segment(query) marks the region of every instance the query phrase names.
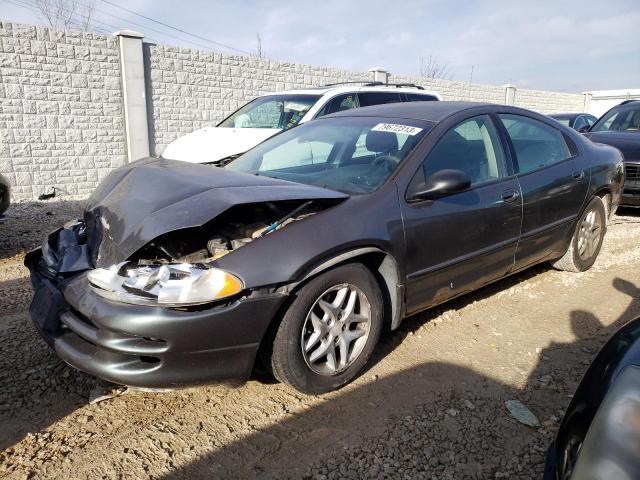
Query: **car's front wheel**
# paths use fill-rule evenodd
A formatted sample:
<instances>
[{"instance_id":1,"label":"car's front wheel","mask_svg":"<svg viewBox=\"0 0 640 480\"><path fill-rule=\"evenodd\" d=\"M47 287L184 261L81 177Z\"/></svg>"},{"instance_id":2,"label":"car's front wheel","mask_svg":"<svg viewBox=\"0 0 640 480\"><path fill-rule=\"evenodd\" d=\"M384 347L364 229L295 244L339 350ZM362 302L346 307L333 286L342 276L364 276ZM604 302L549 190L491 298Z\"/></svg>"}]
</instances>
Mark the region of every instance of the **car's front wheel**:
<instances>
[{"instance_id":1,"label":"car's front wheel","mask_svg":"<svg viewBox=\"0 0 640 480\"><path fill-rule=\"evenodd\" d=\"M554 262L553 265L557 269L574 272L582 272L588 270L595 262L600 251L606 230L606 210L602 199L598 197L594 197L587 206L579 219L568 249L564 256Z\"/></svg>"},{"instance_id":2,"label":"car's front wheel","mask_svg":"<svg viewBox=\"0 0 640 480\"><path fill-rule=\"evenodd\" d=\"M373 274L362 264L348 264L323 273L309 282L296 293L296 297L286 312L276 332L271 359L272 372L277 379L306 394L319 394L337 389L353 380L361 371L370 357L379 338L383 321L383 304L380 289Z\"/></svg>"}]
</instances>

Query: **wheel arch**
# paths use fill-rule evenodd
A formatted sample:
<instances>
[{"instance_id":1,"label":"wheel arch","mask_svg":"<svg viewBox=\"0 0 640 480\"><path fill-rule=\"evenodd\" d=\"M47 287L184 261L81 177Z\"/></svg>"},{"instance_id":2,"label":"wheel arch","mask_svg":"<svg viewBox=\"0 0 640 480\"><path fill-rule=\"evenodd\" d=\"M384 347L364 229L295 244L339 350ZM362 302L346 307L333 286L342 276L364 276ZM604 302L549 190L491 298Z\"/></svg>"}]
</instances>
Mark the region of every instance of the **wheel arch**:
<instances>
[{"instance_id":1,"label":"wheel arch","mask_svg":"<svg viewBox=\"0 0 640 480\"><path fill-rule=\"evenodd\" d=\"M607 223L611 217L612 213L612 207L611 203L613 198L611 193L613 193L611 189L608 185L604 185L594 192L593 195L595 197L599 197L602 201L604 205L605 209L605 214Z\"/></svg>"},{"instance_id":2,"label":"wheel arch","mask_svg":"<svg viewBox=\"0 0 640 480\"><path fill-rule=\"evenodd\" d=\"M404 312L404 293L403 284L400 280L399 264L392 255L378 247L367 246L349 250L333 256L317 264L312 268L297 282L287 285L288 290L293 293L311 279L328 270L347 263L361 263L370 270L375 277L383 295L385 313L385 322L390 329L394 330L399 326Z\"/></svg>"},{"instance_id":3,"label":"wheel arch","mask_svg":"<svg viewBox=\"0 0 640 480\"><path fill-rule=\"evenodd\" d=\"M270 370L268 359L271 355L273 339L284 314L296 297L296 292L312 279L333 268L350 263L360 263L370 270L376 279L377 283L381 290L384 306L384 328L394 330L398 328L404 316L404 285L400 281L400 275L399 264L392 255L378 247L368 246L349 250L333 256L318 263L313 267L299 280L280 287L278 290L289 295L288 300L283 303L269 325L261 341L254 368L257 366L261 371Z\"/></svg>"}]
</instances>

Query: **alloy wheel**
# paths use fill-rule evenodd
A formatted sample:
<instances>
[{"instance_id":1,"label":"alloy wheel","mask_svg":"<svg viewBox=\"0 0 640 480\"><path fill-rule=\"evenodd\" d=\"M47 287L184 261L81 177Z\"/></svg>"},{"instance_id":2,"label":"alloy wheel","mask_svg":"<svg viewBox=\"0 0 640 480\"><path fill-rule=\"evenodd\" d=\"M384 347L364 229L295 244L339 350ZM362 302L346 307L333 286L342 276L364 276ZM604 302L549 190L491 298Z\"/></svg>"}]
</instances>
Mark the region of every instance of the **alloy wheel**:
<instances>
[{"instance_id":1,"label":"alloy wheel","mask_svg":"<svg viewBox=\"0 0 640 480\"><path fill-rule=\"evenodd\" d=\"M311 370L318 374L328 376L335 375L347 369L359 356L363 350L370 332L371 320L371 307L369 301L363 291L351 284L340 284L332 287L324 292L314 303L308 313L302 329L301 347L304 359Z\"/></svg>"},{"instance_id":2,"label":"alloy wheel","mask_svg":"<svg viewBox=\"0 0 640 480\"><path fill-rule=\"evenodd\" d=\"M579 256L583 260L587 260L593 256L599 246L602 226L602 218L600 213L597 209L592 209L587 213L582 222L578 236L578 243L577 248Z\"/></svg>"}]
</instances>

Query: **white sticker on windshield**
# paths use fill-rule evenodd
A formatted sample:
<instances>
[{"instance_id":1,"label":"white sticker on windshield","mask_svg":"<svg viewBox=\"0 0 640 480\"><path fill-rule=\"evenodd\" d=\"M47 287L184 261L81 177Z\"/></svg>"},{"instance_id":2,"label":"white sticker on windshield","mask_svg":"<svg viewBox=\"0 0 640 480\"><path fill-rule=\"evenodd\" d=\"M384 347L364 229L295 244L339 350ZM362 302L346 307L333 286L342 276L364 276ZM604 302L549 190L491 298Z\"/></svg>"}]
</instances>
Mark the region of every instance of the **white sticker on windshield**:
<instances>
[{"instance_id":1,"label":"white sticker on windshield","mask_svg":"<svg viewBox=\"0 0 640 480\"><path fill-rule=\"evenodd\" d=\"M417 134L421 132L422 128L415 127L406 125L384 123L380 123L372 128L372 131L381 131L399 133L406 134L412 136Z\"/></svg>"}]
</instances>

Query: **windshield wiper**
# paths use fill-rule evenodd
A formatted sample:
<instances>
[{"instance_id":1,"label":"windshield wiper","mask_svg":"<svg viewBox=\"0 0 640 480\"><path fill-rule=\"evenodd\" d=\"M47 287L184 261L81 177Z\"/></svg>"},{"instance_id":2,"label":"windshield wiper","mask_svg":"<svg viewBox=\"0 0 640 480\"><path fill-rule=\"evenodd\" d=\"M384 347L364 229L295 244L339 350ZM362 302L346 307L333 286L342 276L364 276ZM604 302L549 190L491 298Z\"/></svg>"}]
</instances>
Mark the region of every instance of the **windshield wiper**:
<instances>
[{"instance_id":1,"label":"windshield wiper","mask_svg":"<svg viewBox=\"0 0 640 480\"><path fill-rule=\"evenodd\" d=\"M230 163L239 157L243 153L239 153L237 154L231 155L215 161L209 162L204 162L204 164L211 165L218 167L223 167Z\"/></svg>"}]
</instances>

